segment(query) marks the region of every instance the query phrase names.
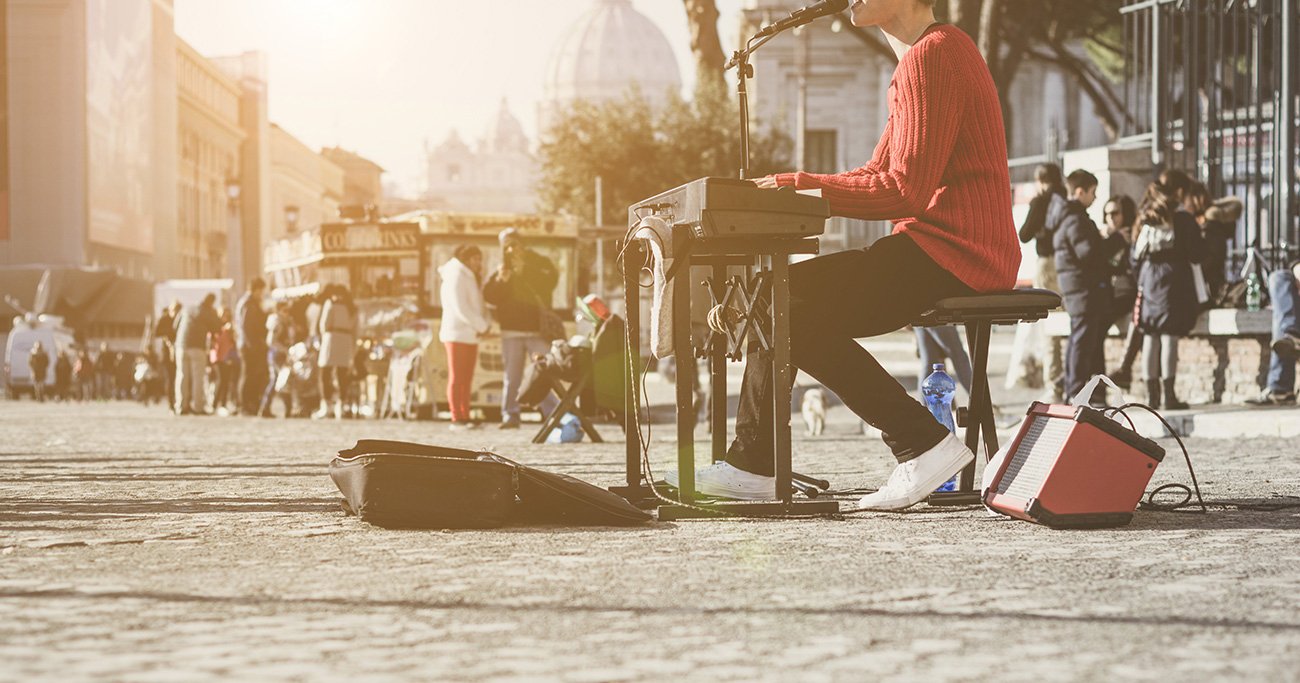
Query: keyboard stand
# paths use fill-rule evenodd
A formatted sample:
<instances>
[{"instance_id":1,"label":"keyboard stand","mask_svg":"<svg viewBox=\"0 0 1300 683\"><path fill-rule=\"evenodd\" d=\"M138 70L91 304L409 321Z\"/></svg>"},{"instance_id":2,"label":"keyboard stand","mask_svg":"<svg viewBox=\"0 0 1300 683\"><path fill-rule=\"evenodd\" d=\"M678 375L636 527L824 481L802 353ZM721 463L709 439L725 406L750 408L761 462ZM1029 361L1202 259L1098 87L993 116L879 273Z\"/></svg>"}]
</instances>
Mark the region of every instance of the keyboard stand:
<instances>
[{"instance_id":1,"label":"keyboard stand","mask_svg":"<svg viewBox=\"0 0 1300 683\"><path fill-rule=\"evenodd\" d=\"M679 358L676 384L677 461L679 480L677 504L662 504L650 489L642 465L642 441L635 417L641 405L640 301L638 276L649 252L643 240L631 240L622 255L628 332L625 411L628 418L626 449L626 485L609 489L642 507L658 506L659 520L711 517L790 515L819 515L839 512L835 500L793 501L790 422L793 370L789 358L789 255L818 253L818 238L762 237L694 239L686 229L674 227L674 261L666 276L675 282L671 304L675 355ZM745 344L751 339L772 353L775 488L780 500L765 502L700 502L697 497L694 480L696 411L691 376L695 356L708 359L711 395L712 461L723 460L727 447L727 358L741 359ZM693 268L709 268L709 275L701 284L709 288L715 302L740 303L743 319L737 329L725 334L712 331L697 347L691 335L691 291ZM745 266L748 276L727 278L727 267Z\"/></svg>"}]
</instances>

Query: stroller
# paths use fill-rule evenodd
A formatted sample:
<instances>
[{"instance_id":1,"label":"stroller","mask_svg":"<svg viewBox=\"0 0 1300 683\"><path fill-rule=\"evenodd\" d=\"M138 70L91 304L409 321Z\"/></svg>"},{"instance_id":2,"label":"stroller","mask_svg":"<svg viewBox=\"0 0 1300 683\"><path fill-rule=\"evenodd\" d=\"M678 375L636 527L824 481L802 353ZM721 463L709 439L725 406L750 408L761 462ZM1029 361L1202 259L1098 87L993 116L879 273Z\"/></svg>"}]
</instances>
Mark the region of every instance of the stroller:
<instances>
[{"instance_id":1,"label":"stroller","mask_svg":"<svg viewBox=\"0 0 1300 683\"><path fill-rule=\"evenodd\" d=\"M289 404L295 407L295 416L306 416L318 409L321 398L317 362L318 350L302 341L290 346L288 350L288 363L281 368L276 378L276 393L287 394Z\"/></svg>"}]
</instances>

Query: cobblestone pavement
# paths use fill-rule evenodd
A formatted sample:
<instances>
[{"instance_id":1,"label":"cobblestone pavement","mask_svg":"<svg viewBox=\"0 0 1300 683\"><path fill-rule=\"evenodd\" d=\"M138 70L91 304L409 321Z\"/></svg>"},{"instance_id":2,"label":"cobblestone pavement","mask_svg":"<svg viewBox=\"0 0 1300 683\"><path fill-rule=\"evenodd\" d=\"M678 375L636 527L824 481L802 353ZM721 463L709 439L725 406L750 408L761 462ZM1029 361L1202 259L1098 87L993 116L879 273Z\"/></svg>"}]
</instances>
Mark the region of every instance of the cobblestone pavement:
<instances>
[{"instance_id":1,"label":"cobblestone pavement","mask_svg":"<svg viewBox=\"0 0 1300 683\"><path fill-rule=\"evenodd\" d=\"M0 402L0 680L649 680L690 675L700 680L1300 680L1300 511L1219 510L1207 515L1140 512L1131 526L1118 530L1063 532L989 517L980 510L854 516L842 521L690 521L631 529L530 528L452 532L384 531L343 516L325 469L332 452L366 435L492 448L521 460L610 485L620 479L621 443L531 446L526 432L449 434L441 423L271 421L240 418L171 418L156 408L114 403L86 407ZM1300 456L1293 441L1189 441L1207 498L1269 498L1300 493ZM823 438L797 438L797 466L847 487L876 483L891 467L882 444L857 434L855 422L837 418ZM1156 474L1156 482L1186 479L1182 463L1171 456ZM673 452L666 427L656 431L655 460L663 467Z\"/></svg>"}]
</instances>

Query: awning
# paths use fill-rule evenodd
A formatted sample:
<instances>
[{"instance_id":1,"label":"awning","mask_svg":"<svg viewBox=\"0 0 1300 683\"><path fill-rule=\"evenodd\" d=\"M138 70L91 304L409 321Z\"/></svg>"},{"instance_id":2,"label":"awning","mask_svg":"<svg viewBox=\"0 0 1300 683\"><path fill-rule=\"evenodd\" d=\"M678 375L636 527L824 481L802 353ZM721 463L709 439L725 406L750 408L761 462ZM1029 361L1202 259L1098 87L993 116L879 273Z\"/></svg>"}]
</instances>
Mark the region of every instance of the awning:
<instances>
[{"instance_id":1,"label":"awning","mask_svg":"<svg viewBox=\"0 0 1300 683\"><path fill-rule=\"evenodd\" d=\"M45 271L37 288L33 309L35 312L63 316L72 328L100 324L125 324L142 325L153 312L153 284L147 281L125 278L110 270L62 268L50 268Z\"/></svg>"}]
</instances>

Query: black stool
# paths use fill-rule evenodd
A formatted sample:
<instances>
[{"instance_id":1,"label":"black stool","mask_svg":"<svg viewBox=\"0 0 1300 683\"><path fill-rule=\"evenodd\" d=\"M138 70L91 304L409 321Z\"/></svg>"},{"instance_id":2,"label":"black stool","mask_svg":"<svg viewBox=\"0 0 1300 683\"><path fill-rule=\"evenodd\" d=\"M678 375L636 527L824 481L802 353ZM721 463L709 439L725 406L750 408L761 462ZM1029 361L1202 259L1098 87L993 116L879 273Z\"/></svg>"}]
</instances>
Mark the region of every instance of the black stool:
<instances>
[{"instance_id":1,"label":"black stool","mask_svg":"<svg viewBox=\"0 0 1300 683\"><path fill-rule=\"evenodd\" d=\"M969 409L957 410L957 424L965 428L965 443L970 450L978 455L982 435L987 460L999 449L987 374L988 351L992 327L996 324L1014 324L1041 320L1062 304L1058 293L1047 290L1026 288L968 296L946 298L938 301L933 309L924 313L911 324L916 327L931 327L954 324L965 326L973 374ZM950 492L935 492L926 501L932 505L967 505L980 503L979 493L974 484L975 466L973 461L961 474L957 490Z\"/></svg>"}]
</instances>

